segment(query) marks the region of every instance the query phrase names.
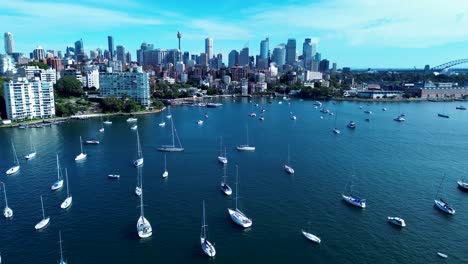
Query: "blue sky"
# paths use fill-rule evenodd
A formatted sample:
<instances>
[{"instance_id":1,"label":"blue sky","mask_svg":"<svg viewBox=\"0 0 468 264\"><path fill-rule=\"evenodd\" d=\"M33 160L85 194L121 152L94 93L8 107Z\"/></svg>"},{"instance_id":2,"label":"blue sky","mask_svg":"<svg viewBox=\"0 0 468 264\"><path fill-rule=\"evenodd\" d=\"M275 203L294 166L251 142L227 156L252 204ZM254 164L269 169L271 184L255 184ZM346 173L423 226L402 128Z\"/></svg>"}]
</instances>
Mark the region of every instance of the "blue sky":
<instances>
[{"instance_id":1,"label":"blue sky","mask_svg":"<svg viewBox=\"0 0 468 264\"><path fill-rule=\"evenodd\" d=\"M2 0L0 7L0 32L13 32L15 41L15 50L29 54L38 44L47 49L62 50L82 37L86 51L98 48L107 49L107 35L114 36L115 45L123 45L134 54L142 42L152 43L159 48L177 48L176 34L179 29L182 33L182 50L192 53L204 52L204 38L211 37L214 41L214 53L222 53L226 63L229 51L233 49L240 50L247 42L252 53L259 54L259 41L269 36L271 51L276 45L286 42L288 38L297 38L298 51L302 53L302 41L309 36L318 43L318 51L322 53L322 57L338 63L338 67L389 67L420 68L427 64L433 66L456 59L468 57L468 0L308 0L294 0L282 1L262 0L252 1L228 0L218 1L210 0L205 1L98 0L65 1L61 0Z\"/></svg>"}]
</instances>

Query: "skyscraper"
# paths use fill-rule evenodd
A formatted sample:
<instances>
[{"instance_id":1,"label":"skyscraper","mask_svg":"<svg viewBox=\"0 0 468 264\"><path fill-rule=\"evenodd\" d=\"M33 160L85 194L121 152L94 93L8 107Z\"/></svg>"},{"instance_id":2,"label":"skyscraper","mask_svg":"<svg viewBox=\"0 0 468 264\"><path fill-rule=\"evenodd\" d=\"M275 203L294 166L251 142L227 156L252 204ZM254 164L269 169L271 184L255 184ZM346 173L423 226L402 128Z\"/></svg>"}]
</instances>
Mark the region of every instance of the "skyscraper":
<instances>
[{"instance_id":1,"label":"skyscraper","mask_svg":"<svg viewBox=\"0 0 468 264\"><path fill-rule=\"evenodd\" d=\"M311 53L313 52L312 49L313 49L311 40L310 38L306 38L303 44L303 48L302 59L304 67L306 70L310 70L312 66L311 64L315 54Z\"/></svg>"},{"instance_id":2,"label":"skyscraper","mask_svg":"<svg viewBox=\"0 0 468 264\"><path fill-rule=\"evenodd\" d=\"M268 59L269 43L269 38L265 38L267 39L261 41L260 46L260 58L263 59L267 60Z\"/></svg>"},{"instance_id":3,"label":"skyscraper","mask_svg":"<svg viewBox=\"0 0 468 264\"><path fill-rule=\"evenodd\" d=\"M5 52L8 54L12 54L14 51L14 42L12 33L8 32L7 32L3 34L5 35L4 36Z\"/></svg>"},{"instance_id":4,"label":"skyscraper","mask_svg":"<svg viewBox=\"0 0 468 264\"><path fill-rule=\"evenodd\" d=\"M85 56L83 42L81 38L80 40L76 41L75 44L75 55L78 61L79 60L83 60Z\"/></svg>"},{"instance_id":5,"label":"skyscraper","mask_svg":"<svg viewBox=\"0 0 468 264\"><path fill-rule=\"evenodd\" d=\"M209 61L206 53L201 53L200 56L200 64L203 66L208 66L208 63Z\"/></svg>"},{"instance_id":6,"label":"skyscraper","mask_svg":"<svg viewBox=\"0 0 468 264\"><path fill-rule=\"evenodd\" d=\"M250 61L249 54L249 49L248 47L244 47L241 51L239 55L239 66L244 66L249 65Z\"/></svg>"},{"instance_id":7,"label":"skyscraper","mask_svg":"<svg viewBox=\"0 0 468 264\"><path fill-rule=\"evenodd\" d=\"M113 38L112 36L108 36L108 42L109 58L107 59L112 60L114 57L114 43Z\"/></svg>"},{"instance_id":8,"label":"skyscraper","mask_svg":"<svg viewBox=\"0 0 468 264\"><path fill-rule=\"evenodd\" d=\"M206 38L205 41L205 52L208 60L210 60L213 56L213 39L209 38Z\"/></svg>"},{"instance_id":9,"label":"skyscraper","mask_svg":"<svg viewBox=\"0 0 468 264\"><path fill-rule=\"evenodd\" d=\"M273 51L272 59L274 63L275 62L278 67L280 67L284 65L286 60L286 52L285 45L283 44L279 44Z\"/></svg>"},{"instance_id":10,"label":"skyscraper","mask_svg":"<svg viewBox=\"0 0 468 264\"><path fill-rule=\"evenodd\" d=\"M235 65L239 64L239 52L235 50L233 50L229 53L228 60L228 67L231 68Z\"/></svg>"},{"instance_id":11,"label":"skyscraper","mask_svg":"<svg viewBox=\"0 0 468 264\"><path fill-rule=\"evenodd\" d=\"M36 60L41 60L45 58L45 53L44 49L40 46L37 47L37 48L33 50L33 58Z\"/></svg>"},{"instance_id":12,"label":"skyscraper","mask_svg":"<svg viewBox=\"0 0 468 264\"><path fill-rule=\"evenodd\" d=\"M127 63L131 63L132 59L131 58L131 54L132 53L128 52L126 54L126 61Z\"/></svg>"},{"instance_id":13,"label":"skyscraper","mask_svg":"<svg viewBox=\"0 0 468 264\"><path fill-rule=\"evenodd\" d=\"M294 39L288 39L286 46L286 63L292 65L296 62L296 40Z\"/></svg>"},{"instance_id":14,"label":"skyscraper","mask_svg":"<svg viewBox=\"0 0 468 264\"><path fill-rule=\"evenodd\" d=\"M121 45L117 45L119 46L116 46L116 58L117 60L122 62L122 65L125 65L126 61L125 54L125 47Z\"/></svg>"}]
</instances>

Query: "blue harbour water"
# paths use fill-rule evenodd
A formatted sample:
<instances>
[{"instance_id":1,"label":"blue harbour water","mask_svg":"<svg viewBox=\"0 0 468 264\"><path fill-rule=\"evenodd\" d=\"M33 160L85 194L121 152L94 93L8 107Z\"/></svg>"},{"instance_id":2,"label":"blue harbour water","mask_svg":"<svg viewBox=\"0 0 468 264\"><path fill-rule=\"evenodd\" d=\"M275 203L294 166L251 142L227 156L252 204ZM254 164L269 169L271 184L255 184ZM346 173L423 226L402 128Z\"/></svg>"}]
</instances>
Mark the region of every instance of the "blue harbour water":
<instances>
[{"instance_id":1,"label":"blue harbour water","mask_svg":"<svg viewBox=\"0 0 468 264\"><path fill-rule=\"evenodd\" d=\"M454 109L460 103L445 103L449 119L437 117L444 107L443 103L392 103L328 102L323 104L336 115L325 115L314 108L312 101L291 100L278 105L279 98L267 105L267 99L222 99L223 107L216 108L172 107L173 120L185 152L167 154L168 179L161 178L164 167L164 154L155 150L158 145L170 143L170 121L164 117L167 113L138 116L138 125L145 162L143 169L144 181L145 215L154 228L152 237L143 241L137 237L136 224L139 214L139 200L134 194L137 170L131 165L136 156L136 135L122 116L111 117L112 125L105 125L105 133L99 134L100 119L74 121L58 126L29 129L0 129L0 181L6 182L9 205L15 212L12 220L0 219L0 249L4 263L56 263L59 258L58 230L62 230L64 254L69 263L356 263L468 263L468 194L456 189L456 181L467 174L468 140L468 112ZM253 221L252 229L244 230L235 225L228 216L227 208L234 206L234 199L223 195L219 188L223 169L217 158L221 135L227 148L229 184L234 188L236 163L239 167L239 206ZM69 210L61 210L60 203L66 198L66 188L53 193L50 188L56 178L56 152L63 167L68 168L73 205ZM203 200L206 201L209 240L216 245L217 255L212 260L202 253L199 241ZM433 206L433 199L445 174L446 178L439 193L458 211L452 216L444 214ZM367 200L367 208L362 210L350 206L340 199L345 187ZM73 158L80 152L79 135L84 139L97 138L102 144L95 146L84 146L88 156L84 163L76 163ZM4 173L13 163L10 139L14 142L20 158L21 169L18 174L8 177ZM43 195L46 214L51 217L51 224L43 231L34 231L34 225L42 219L39 195ZM237 152L234 146L246 143L246 128L248 124L250 144L256 147L255 153ZM322 244L315 244L302 237L301 228L306 228L322 239ZM400 216L406 220L407 227L402 229L389 224L386 216ZM28 161L21 158L29 151L29 136L34 141L38 153L35 159ZM291 151L290 159L296 173L288 176L281 166L286 162L288 145ZM404 111L407 122L399 123L391 120ZM355 131L345 128L350 119L358 123ZM266 109L264 122L258 119L261 107ZM107 179L107 174L121 174L120 180ZM445 253L450 257L444 260L436 256L437 251ZM331 133L336 124L341 131L340 136ZM298 117L296 121L289 119L290 111ZM252 110L258 114L256 118L247 117ZM167 127L157 126L163 117ZM202 126L197 125L198 118L205 120ZM374 111L371 115L363 113L367 109ZM3 192L0 207L4 207ZM204 119L205 112L210 116Z\"/></svg>"}]
</instances>

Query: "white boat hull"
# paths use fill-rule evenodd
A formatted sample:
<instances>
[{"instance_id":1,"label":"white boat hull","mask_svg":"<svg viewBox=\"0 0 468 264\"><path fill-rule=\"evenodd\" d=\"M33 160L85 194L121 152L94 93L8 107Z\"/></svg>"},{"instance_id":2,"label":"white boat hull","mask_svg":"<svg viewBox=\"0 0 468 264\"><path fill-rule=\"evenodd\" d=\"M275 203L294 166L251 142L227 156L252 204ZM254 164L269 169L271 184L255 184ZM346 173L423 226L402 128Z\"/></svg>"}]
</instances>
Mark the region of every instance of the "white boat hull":
<instances>
[{"instance_id":1,"label":"white boat hull","mask_svg":"<svg viewBox=\"0 0 468 264\"><path fill-rule=\"evenodd\" d=\"M33 152L28 154L24 157L27 159L31 159L35 157L36 156L36 152Z\"/></svg>"},{"instance_id":2,"label":"white boat hull","mask_svg":"<svg viewBox=\"0 0 468 264\"><path fill-rule=\"evenodd\" d=\"M159 123L160 128L161 127L165 127L165 122L161 122L163 123Z\"/></svg>"},{"instance_id":3,"label":"white boat hull","mask_svg":"<svg viewBox=\"0 0 468 264\"><path fill-rule=\"evenodd\" d=\"M140 216L140 217L137 222L137 228L138 236L141 238L147 238L151 236L152 234L152 228L148 220L144 217Z\"/></svg>"},{"instance_id":4,"label":"white boat hull","mask_svg":"<svg viewBox=\"0 0 468 264\"><path fill-rule=\"evenodd\" d=\"M245 228L251 227L252 225L253 224L251 219L247 218L239 209L234 210L230 209L228 209L228 211L232 220L237 224L242 227Z\"/></svg>"},{"instance_id":5,"label":"white boat hull","mask_svg":"<svg viewBox=\"0 0 468 264\"><path fill-rule=\"evenodd\" d=\"M137 120L137 118L129 118L125 121L130 122L136 122Z\"/></svg>"},{"instance_id":6,"label":"white boat hull","mask_svg":"<svg viewBox=\"0 0 468 264\"><path fill-rule=\"evenodd\" d=\"M389 223L402 227L406 227L406 223L405 222L402 218L396 217L388 217L388 219Z\"/></svg>"},{"instance_id":7,"label":"white boat hull","mask_svg":"<svg viewBox=\"0 0 468 264\"><path fill-rule=\"evenodd\" d=\"M223 164L227 164L228 162L227 158L222 156L218 156L218 161Z\"/></svg>"},{"instance_id":8,"label":"white boat hull","mask_svg":"<svg viewBox=\"0 0 468 264\"><path fill-rule=\"evenodd\" d=\"M135 125L131 127L132 130L136 130L138 127L139 126Z\"/></svg>"},{"instance_id":9,"label":"white boat hull","mask_svg":"<svg viewBox=\"0 0 468 264\"><path fill-rule=\"evenodd\" d=\"M321 239L318 237L314 235L303 230L301 230L301 231L304 236L304 237L313 242L317 243L321 243Z\"/></svg>"},{"instance_id":10,"label":"white boat hull","mask_svg":"<svg viewBox=\"0 0 468 264\"><path fill-rule=\"evenodd\" d=\"M142 192L141 188L137 186L135 189L135 193L137 196L141 196Z\"/></svg>"},{"instance_id":11,"label":"white boat hull","mask_svg":"<svg viewBox=\"0 0 468 264\"><path fill-rule=\"evenodd\" d=\"M136 167L142 166L144 162L144 159L142 158L140 158L136 160L133 162L133 165Z\"/></svg>"},{"instance_id":12,"label":"white boat hull","mask_svg":"<svg viewBox=\"0 0 468 264\"><path fill-rule=\"evenodd\" d=\"M54 191L59 189L63 187L63 180L59 180L57 181L51 186L51 190Z\"/></svg>"},{"instance_id":13,"label":"white boat hull","mask_svg":"<svg viewBox=\"0 0 468 264\"><path fill-rule=\"evenodd\" d=\"M167 178L168 176L169 175L167 170L166 169L162 175L162 178Z\"/></svg>"},{"instance_id":14,"label":"white boat hull","mask_svg":"<svg viewBox=\"0 0 468 264\"><path fill-rule=\"evenodd\" d=\"M108 178L113 179L119 179L120 177L120 175L109 174L108 177Z\"/></svg>"},{"instance_id":15,"label":"white boat hull","mask_svg":"<svg viewBox=\"0 0 468 264\"><path fill-rule=\"evenodd\" d=\"M230 186L224 183L221 183L221 189L224 194L228 196L232 195L232 190Z\"/></svg>"},{"instance_id":16,"label":"white boat hull","mask_svg":"<svg viewBox=\"0 0 468 264\"><path fill-rule=\"evenodd\" d=\"M46 218L42 220L38 223L35 225L35 229L38 230L45 228L49 223L50 221L50 217L49 217L47 218Z\"/></svg>"},{"instance_id":17,"label":"white boat hull","mask_svg":"<svg viewBox=\"0 0 468 264\"><path fill-rule=\"evenodd\" d=\"M20 166L16 165L18 166L14 166L9 169L6 171L6 175L10 175L14 174L18 172L20 168Z\"/></svg>"},{"instance_id":18,"label":"white boat hull","mask_svg":"<svg viewBox=\"0 0 468 264\"><path fill-rule=\"evenodd\" d=\"M255 151L255 147L247 146L237 146L237 150L240 151L248 151L252 152Z\"/></svg>"},{"instance_id":19,"label":"white boat hull","mask_svg":"<svg viewBox=\"0 0 468 264\"><path fill-rule=\"evenodd\" d=\"M348 196L343 194L342 196L343 200L352 205L357 207L365 209L364 208L366 207L366 203L365 200L360 200L362 199L357 200L351 196Z\"/></svg>"},{"instance_id":20,"label":"white boat hull","mask_svg":"<svg viewBox=\"0 0 468 264\"><path fill-rule=\"evenodd\" d=\"M213 245L207 240L203 238L200 238L201 242L201 246L204 253L210 257L214 257L216 255L216 251Z\"/></svg>"},{"instance_id":21,"label":"white boat hull","mask_svg":"<svg viewBox=\"0 0 468 264\"><path fill-rule=\"evenodd\" d=\"M101 132L101 133L105 131L104 127L103 129L102 127L100 130L99 128L99 132Z\"/></svg>"},{"instance_id":22,"label":"white boat hull","mask_svg":"<svg viewBox=\"0 0 468 264\"><path fill-rule=\"evenodd\" d=\"M11 208L7 207L5 207L4 210L4 216L5 218L9 218L13 217L13 210Z\"/></svg>"},{"instance_id":23,"label":"white boat hull","mask_svg":"<svg viewBox=\"0 0 468 264\"><path fill-rule=\"evenodd\" d=\"M285 171L289 174L294 174L295 172L293 168L287 165L282 166L284 167Z\"/></svg>"},{"instance_id":24,"label":"white boat hull","mask_svg":"<svg viewBox=\"0 0 468 264\"><path fill-rule=\"evenodd\" d=\"M184 148L180 148L171 146L162 146L156 149L159 151L164 152L180 152L184 151Z\"/></svg>"},{"instance_id":25,"label":"white boat hull","mask_svg":"<svg viewBox=\"0 0 468 264\"><path fill-rule=\"evenodd\" d=\"M72 196L68 197L62 202L62 203L60 207L63 209L65 209L69 208L72 204Z\"/></svg>"},{"instance_id":26,"label":"white boat hull","mask_svg":"<svg viewBox=\"0 0 468 264\"><path fill-rule=\"evenodd\" d=\"M87 154L81 153L75 157L75 161L81 161L86 159L87 158Z\"/></svg>"},{"instance_id":27,"label":"white boat hull","mask_svg":"<svg viewBox=\"0 0 468 264\"><path fill-rule=\"evenodd\" d=\"M112 121L104 121L103 123L107 125L113 124L112 123Z\"/></svg>"},{"instance_id":28,"label":"white boat hull","mask_svg":"<svg viewBox=\"0 0 468 264\"><path fill-rule=\"evenodd\" d=\"M448 214L453 215L455 214L455 209L454 209L444 202L440 200L434 200L434 202L437 208L444 212Z\"/></svg>"}]
</instances>

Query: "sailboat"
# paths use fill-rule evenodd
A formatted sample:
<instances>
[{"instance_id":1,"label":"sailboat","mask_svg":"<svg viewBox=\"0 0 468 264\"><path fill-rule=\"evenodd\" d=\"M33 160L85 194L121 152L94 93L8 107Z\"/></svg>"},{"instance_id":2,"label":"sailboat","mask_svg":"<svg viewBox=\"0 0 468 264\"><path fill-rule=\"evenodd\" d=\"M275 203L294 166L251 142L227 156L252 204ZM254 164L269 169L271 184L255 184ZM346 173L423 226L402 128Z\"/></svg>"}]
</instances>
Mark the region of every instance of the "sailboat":
<instances>
[{"instance_id":1,"label":"sailboat","mask_svg":"<svg viewBox=\"0 0 468 264\"><path fill-rule=\"evenodd\" d=\"M321 239L317 236L311 233L306 231L303 229L302 228L301 233L302 233L304 237L313 242L317 243L321 243ZM310 223L309 224L310 226Z\"/></svg>"},{"instance_id":2,"label":"sailboat","mask_svg":"<svg viewBox=\"0 0 468 264\"><path fill-rule=\"evenodd\" d=\"M59 264L66 264L66 263L63 257L62 242L61 235L61 231L59 231L59 236L60 252L60 259Z\"/></svg>"},{"instance_id":3,"label":"sailboat","mask_svg":"<svg viewBox=\"0 0 468 264\"><path fill-rule=\"evenodd\" d=\"M337 115L336 113L335 118L334 123L335 121L335 126L333 130L333 133L338 134L342 133L341 132L336 126L337 120Z\"/></svg>"},{"instance_id":4,"label":"sailboat","mask_svg":"<svg viewBox=\"0 0 468 264\"><path fill-rule=\"evenodd\" d=\"M100 127L99 132L101 132L101 133L105 131L103 124L102 117L101 115L100 117L101 125L101 129Z\"/></svg>"},{"instance_id":5,"label":"sailboat","mask_svg":"<svg viewBox=\"0 0 468 264\"><path fill-rule=\"evenodd\" d=\"M465 180L462 177L462 180L457 181L458 188L462 190L463 191L468 192L468 183L463 181Z\"/></svg>"},{"instance_id":6,"label":"sailboat","mask_svg":"<svg viewBox=\"0 0 468 264\"><path fill-rule=\"evenodd\" d=\"M438 113L439 118L440 117L447 118L451 117L445 112L445 107L446 103L444 101L443 106L443 113Z\"/></svg>"},{"instance_id":7,"label":"sailboat","mask_svg":"<svg viewBox=\"0 0 468 264\"><path fill-rule=\"evenodd\" d=\"M36 155L36 150L34 144L33 145L32 141L30 136L31 152L26 155L25 158L27 159L31 159L35 157Z\"/></svg>"},{"instance_id":8,"label":"sailboat","mask_svg":"<svg viewBox=\"0 0 468 264\"><path fill-rule=\"evenodd\" d=\"M453 215L455 214L455 209L454 209L446 202L439 197L440 188L441 188L443 183L445 179L445 174L440 185L439 186L438 190L434 199L434 202L437 208L444 212L448 214Z\"/></svg>"},{"instance_id":9,"label":"sailboat","mask_svg":"<svg viewBox=\"0 0 468 264\"><path fill-rule=\"evenodd\" d=\"M222 149L222 139L221 137L220 144L220 152L218 157L217 158L219 162L223 164L227 164L228 161L226 153L226 148L223 156Z\"/></svg>"},{"instance_id":10,"label":"sailboat","mask_svg":"<svg viewBox=\"0 0 468 264\"><path fill-rule=\"evenodd\" d=\"M169 174L168 173L167 166L167 162L166 155L164 155L165 167L164 171L162 175L163 178L167 178Z\"/></svg>"},{"instance_id":11,"label":"sailboat","mask_svg":"<svg viewBox=\"0 0 468 264\"><path fill-rule=\"evenodd\" d=\"M228 208L228 211L231 218L235 223L242 227L247 228L251 226L252 226L252 220L250 219L237 207L238 203L238 167L236 164L236 188L235 205L235 209L232 209Z\"/></svg>"},{"instance_id":12,"label":"sailboat","mask_svg":"<svg viewBox=\"0 0 468 264\"><path fill-rule=\"evenodd\" d=\"M51 185L51 190L54 191L59 189L63 187L63 178L61 178L61 174L59 161L58 154L56 155L57 165L57 182L56 180L52 186Z\"/></svg>"},{"instance_id":13,"label":"sailboat","mask_svg":"<svg viewBox=\"0 0 468 264\"><path fill-rule=\"evenodd\" d=\"M165 117L168 119L171 119L172 117L171 110L170 112L170 107L169 105L168 110L169 114Z\"/></svg>"},{"instance_id":14,"label":"sailboat","mask_svg":"<svg viewBox=\"0 0 468 264\"><path fill-rule=\"evenodd\" d=\"M144 217L144 212L143 197L142 184L143 180L141 177L141 186L140 205L140 216L137 222L137 228L138 236L141 238L146 238L151 236L152 234L152 229L151 225L148 220ZM138 170L140 174L140 169L138 169Z\"/></svg>"},{"instance_id":15,"label":"sailboat","mask_svg":"<svg viewBox=\"0 0 468 264\"><path fill-rule=\"evenodd\" d=\"M13 211L8 205L6 191L5 183L2 182L3 186L5 202L5 206L4 211L3 213L5 218L11 218L13 215Z\"/></svg>"},{"instance_id":16,"label":"sailboat","mask_svg":"<svg viewBox=\"0 0 468 264\"><path fill-rule=\"evenodd\" d=\"M406 114L402 114L400 109L401 109L400 103L399 105L399 114L395 119L394 117L394 121L401 122L402 122L406 121L404 117L405 115Z\"/></svg>"},{"instance_id":17,"label":"sailboat","mask_svg":"<svg viewBox=\"0 0 468 264\"><path fill-rule=\"evenodd\" d=\"M246 126L247 136L247 144L243 145L239 145L236 147L238 151L255 151L255 147L254 146L250 146L249 143L249 139L248 126Z\"/></svg>"},{"instance_id":18,"label":"sailboat","mask_svg":"<svg viewBox=\"0 0 468 264\"><path fill-rule=\"evenodd\" d=\"M40 197L41 201L42 211L43 218L40 222L35 225L35 229L38 230L39 230L45 227L49 224L50 220L50 217L45 218L45 214L43 202L42 195Z\"/></svg>"},{"instance_id":19,"label":"sailboat","mask_svg":"<svg viewBox=\"0 0 468 264\"><path fill-rule=\"evenodd\" d=\"M290 147L288 144L288 158L287 163L283 165L283 167L287 173L292 174L296 173L295 172L294 170L290 165Z\"/></svg>"},{"instance_id":20,"label":"sailboat","mask_svg":"<svg viewBox=\"0 0 468 264\"><path fill-rule=\"evenodd\" d=\"M72 203L72 197L69 192L69 185L68 174L67 169L65 169L66 179L67 197L62 203L61 206L62 209L66 209L70 207Z\"/></svg>"},{"instance_id":21,"label":"sailboat","mask_svg":"<svg viewBox=\"0 0 468 264\"><path fill-rule=\"evenodd\" d=\"M144 162L144 160L142 152L140 143L139 134L138 130L137 129L137 159L133 161L133 165L136 167L142 166Z\"/></svg>"},{"instance_id":22,"label":"sailboat","mask_svg":"<svg viewBox=\"0 0 468 264\"><path fill-rule=\"evenodd\" d=\"M176 129L174 127L172 115L170 119L171 121L172 140L172 145L163 145L157 148L158 151L167 152L180 152L184 151L184 148L182 146L178 137ZM176 136L179 144L179 147L176 147L175 142L175 138Z\"/></svg>"},{"instance_id":23,"label":"sailboat","mask_svg":"<svg viewBox=\"0 0 468 264\"><path fill-rule=\"evenodd\" d=\"M82 160L86 159L87 155L88 154L84 153L82 143L82 139L80 135L80 145L81 153L79 154L75 157L75 161L82 161Z\"/></svg>"},{"instance_id":24,"label":"sailboat","mask_svg":"<svg viewBox=\"0 0 468 264\"><path fill-rule=\"evenodd\" d=\"M17 173L19 171L20 167L18 158L16 152L13 142L11 143L14 156L14 160L15 164L9 169L6 172L7 175L11 175Z\"/></svg>"},{"instance_id":25,"label":"sailboat","mask_svg":"<svg viewBox=\"0 0 468 264\"><path fill-rule=\"evenodd\" d=\"M163 119L163 117L161 114L161 121L158 125L161 127L165 127L165 123L166 124Z\"/></svg>"},{"instance_id":26,"label":"sailboat","mask_svg":"<svg viewBox=\"0 0 468 264\"><path fill-rule=\"evenodd\" d=\"M342 194L342 199L346 202L354 206L364 209L366 206L366 200L361 198L357 196L352 194L352 189L351 192L348 196L348 194ZM346 190L346 187L345 188Z\"/></svg>"},{"instance_id":27,"label":"sailboat","mask_svg":"<svg viewBox=\"0 0 468 264\"><path fill-rule=\"evenodd\" d=\"M107 125L108 125L112 124L112 120L111 122L108 117L107 117L106 121L102 122Z\"/></svg>"},{"instance_id":28,"label":"sailboat","mask_svg":"<svg viewBox=\"0 0 468 264\"><path fill-rule=\"evenodd\" d=\"M220 185L221 187L222 192L226 195L230 196L232 194L232 190L230 186L226 183L227 176L226 172L227 168L227 166L224 166L223 168L224 174L222 178L223 179Z\"/></svg>"},{"instance_id":29,"label":"sailboat","mask_svg":"<svg viewBox=\"0 0 468 264\"><path fill-rule=\"evenodd\" d=\"M206 228L209 226L206 224L205 209L205 201L203 201L203 218L201 230L200 241L203 252L210 257L214 257L216 255L216 251L214 246L208 241L206 233Z\"/></svg>"},{"instance_id":30,"label":"sailboat","mask_svg":"<svg viewBox=\"0 0 468 264\"><path fill-rule=\"evenodd\" d=\"M140 196L141 196L142 192L142 188L140 184L141 174L141 168L138 168L137 171L137 184L135 190L135 195Z\"/></svg>"}]
</instances>

